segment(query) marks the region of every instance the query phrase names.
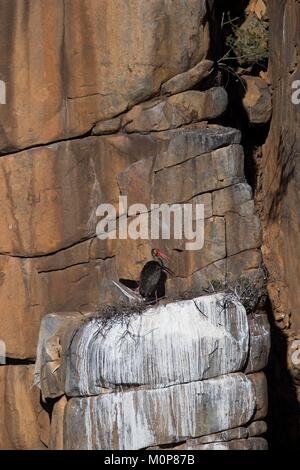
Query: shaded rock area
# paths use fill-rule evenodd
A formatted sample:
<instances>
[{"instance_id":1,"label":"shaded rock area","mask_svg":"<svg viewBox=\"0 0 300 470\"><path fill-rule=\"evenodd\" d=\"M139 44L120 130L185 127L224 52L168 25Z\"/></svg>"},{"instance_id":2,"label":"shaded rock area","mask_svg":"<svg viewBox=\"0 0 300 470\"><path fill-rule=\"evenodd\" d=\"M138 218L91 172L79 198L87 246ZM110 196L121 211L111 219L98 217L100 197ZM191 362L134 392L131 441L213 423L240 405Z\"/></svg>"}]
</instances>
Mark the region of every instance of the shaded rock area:
<instances>
[{"instance_id":1,"label":"shaded rock area","mask_svg":"<svg viewBox=\"0 0 300 470\"><path fill-rule=\"evenodd\" d=\"M270 63L268 73L272 89L273 111L270 129L267 140L258 156L257 163L258 180L256 197L261 218L264 236L263 253L265 263L270 274L270 280L268 286L272 312L272 357L269 372L269 380L274 384L270 390L270 419L272 426L270 437L274 449L280 447L289 450L299 448L300 436L300 363L297 349L300 339L300 300L297 280L300 275L300 266L298 262L299 241L300 205L299 191L300 183L299 161L300 147L299 124L300 106L295 98L299 98L299 86L296 81L300 79L300 31L298 26L300 19L300 4L296 0L282 1L269 0L268 4L270 23Z\"/></svg>"},{"instance_id":2,"label":"shaded rock area","mask_svg":"<svg viewBox=\"0 0 300 470\"><path fill-rule=\"evenodd\" d=\"M61 398L56 402L52 416L50 436L51 448L61 448L63 439L63 449L140 449L158 446L180 449L267 449L265 438L257 438L266 432L265 419L268 405L267 384L263 372L246 375L244 371L251 348L253 369L260 370L266 366L268 358L268 349L262 362L259 352L264 348L254 340L257 330L251 328L245 309L238 301L228 300L225 294L217 294L185 301L149 308L142 313L134 312L125 320L107 322L106 318L87 318L84 323L74 312L63 325L63 317L58 314L47 315L43 320L40 333L38 355L35 372L35 382L41 389L44 398L65 395L69 398L68 402ZM57 336L61 347L59 363L49 360L48 345Z\"/></svg>"},{"instance_id":3,"label":"shaded rock area","mask_svg":"<svg viewBox=\"0 0 300 470\"><path fill-rule=\"evenodd\" d=\"M246 87L246 92L242 102L245 109L248 117L251 124L264 124L268 123L271 117L272 113L272 105L271 94L268 85L265 81L258 77L250 76L243 76L242 78L245 83Z\"/></svg>"}]
</instances>

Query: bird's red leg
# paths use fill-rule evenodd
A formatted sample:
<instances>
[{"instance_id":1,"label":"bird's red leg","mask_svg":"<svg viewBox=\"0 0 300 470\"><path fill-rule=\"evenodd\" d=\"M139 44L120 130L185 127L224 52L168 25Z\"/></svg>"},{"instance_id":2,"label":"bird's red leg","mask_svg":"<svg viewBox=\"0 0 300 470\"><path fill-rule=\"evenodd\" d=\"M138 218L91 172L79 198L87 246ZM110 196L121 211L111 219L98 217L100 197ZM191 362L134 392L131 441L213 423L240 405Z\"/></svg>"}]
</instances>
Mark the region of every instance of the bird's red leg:
<instances>
[{"instance_id":1,"label":"bird's red leg","mask_svg":"<svg viewBox=\"0 0 300 470\"><path fill-rule=\"evenodd\" d=\"M157 290L155 291L156 303L158 303Z\"/></svg>"}]
</instances>

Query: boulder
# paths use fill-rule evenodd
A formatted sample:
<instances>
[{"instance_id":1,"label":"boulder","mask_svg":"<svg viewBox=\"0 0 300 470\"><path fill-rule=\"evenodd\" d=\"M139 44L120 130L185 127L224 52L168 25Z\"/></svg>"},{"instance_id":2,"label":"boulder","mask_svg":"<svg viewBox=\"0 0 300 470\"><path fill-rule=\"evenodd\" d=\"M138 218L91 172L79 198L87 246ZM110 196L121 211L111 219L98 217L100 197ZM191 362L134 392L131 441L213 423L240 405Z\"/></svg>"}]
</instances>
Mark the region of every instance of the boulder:
<instances>
[{"instance_id":1,"label":"boulder","mask_svg":"<svg viewBox=\"0 0 300 470\"><path fill-rule=\"evenodd\" d=\"M223 296L219 294L150 308L143 313L129 316L127 321L108 322L103 318L91 319L78 329L73 338L62 370L66 371L65 392L68 396L98 395L103 387L113 388L124 385L129 386L139 385L160 386L190 382L218 376L224 374L241 370L247 358L248 340L248 326L246 312L242 305L238 304L227 305Z\"/></svg>"},{"instance_id":2,"label":"boulder","mask_svg":"<svg viewBox=\"0 0 300 470\"><path fill-rule=\"evenodd\" d=\"M188 71L184 72L173 77L166 82L161 86L161 92L164 94L172 95L189 90L199 83L211 73L213 66L213 62L210 60L203 60Z\"/></svg>"},{"instance_id":3,"label":"boulder","mask_svg":"<svg viewBox=\"0 0 300 470\"><path fill-rule=\"evenodd\" d=\"M244 425L248 422L253 413L255 405L255 393L251 382L244 374L232 374L218 378L176 385L157 389L139 390L105 394L94 397L71 398L68 402L65 412L64 449L93 449L128 450L141 449L159 444L165 444L179 442L188 437L197 437Z\"/></svg>"},{"instance_id":4,"label":"boulder","mask_svg":"<svg viewBox=\"0 0 300 470\"><path fill-rule=\"evenodd\" d=\"M228 101L227 93L224 88L216 87L204 92L190 90L172 96L163 100L159 99L141 104L137 105L124 116L123 123L127 132L141 132L160 131L177 128L181 126L196 122L214 119L224 113L227 107Z\"/></svg>"},{"instance_id":5,"label":"boulder","mask_svg":"<svg viewBox=\"0 0 300 470\"><path fill-rule=\"evenodd\" d=\"M265 124L269 122L272 114L272 100L270 91L268 85L265 81L258 77L250 76L243 76L242 78L246 85L246 91L242 101L250 122L252 124Z\"/></svg>"}]
</instances>

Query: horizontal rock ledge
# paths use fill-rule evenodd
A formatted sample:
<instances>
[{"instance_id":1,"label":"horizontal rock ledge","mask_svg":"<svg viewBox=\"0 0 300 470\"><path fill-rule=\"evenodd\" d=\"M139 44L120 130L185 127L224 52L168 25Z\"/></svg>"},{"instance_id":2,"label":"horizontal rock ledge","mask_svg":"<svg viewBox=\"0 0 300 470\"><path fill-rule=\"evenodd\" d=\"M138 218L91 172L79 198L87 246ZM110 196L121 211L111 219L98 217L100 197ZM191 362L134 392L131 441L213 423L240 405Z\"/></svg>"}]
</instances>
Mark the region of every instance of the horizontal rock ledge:
<instances>
[{"instance_id":1,"label":"horizontal rock ledge","mask_svg":"<svg viewBox=\"0 0 300 470\"><path fill-rule=\"evenodd\" d=\"M66 370L65 391L68 396L83 396L100 394L102 387L111 388L124 385L128 386L147 385L154 387L161 387L200 380L242 370L248 355L249 331L246 312L243 306L238 302L228 303L222 293L150 308L141 314L134 314L126 320L113 323L109 326L103 318L92 319L81 326L75 334L65 359L64 369Z\"/></svg>"},{"instance_id":2,"label":"horizontal rock ledge","mask_svg":"<svg viewBox=\"0 0 300 470\"><path fill-rule=\"evenodd\" d=\"M172 386L160 389L133 391L122 393L112 393L95 397L73 398L69 400L65 410L64 425L64 449L133 450L145 448L151 446L179 442L189 437L195 437L206 435L241 426L249 422L254 412L256 400L254 388L251 381L245 375L238 373L207 380Z\"/></svg>"}]
</instances>

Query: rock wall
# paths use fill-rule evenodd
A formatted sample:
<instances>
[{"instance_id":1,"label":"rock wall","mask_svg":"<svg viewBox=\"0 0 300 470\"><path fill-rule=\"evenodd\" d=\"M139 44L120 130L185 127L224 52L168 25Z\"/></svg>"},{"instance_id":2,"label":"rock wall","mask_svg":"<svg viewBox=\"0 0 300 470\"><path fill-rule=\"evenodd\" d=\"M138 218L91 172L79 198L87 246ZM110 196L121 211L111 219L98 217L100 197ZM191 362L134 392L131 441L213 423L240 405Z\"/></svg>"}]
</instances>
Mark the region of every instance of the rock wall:
<instances>
[{"instance_id":1,"label":"rock wall","mask_svg":"<svg viewBox=\"0 0 300 470\"><path fill-rule=\"evenodd\" d=\"M66 400L60 397L64 389L47 396L54 398L51 429L36 399L36 392L25 379L35 360L40 324L45 315L60 311L65 323L76 312L82 319L101 303L117 301L118 297L111 284L112 279L137 279L142 266L149 259L152 246L149 240L109 240L102 242L96 237L97 207L102 202L113 204L118 209L119 195L128 195L128 203L178 203L191 202L205 204L205 245L197 252L186 251L181 240L161 240L156 245L171 254L171 267L178 276L166 284L169 297L191 289L201 291L213 280L223 283L227 278L238 279L242 274L256 278L262 263L260 225L251 190L244 177L244 158L239 131L209 123L225 111L227 104L227 92L220 86L200 91L199 84L211 71L212 63L206 59L209 49L208 17L204 0L146 1L69 0L48 2L5 0L0 4L0 79L6 83L6 105L0 104L0 173L1 177L0 192L0 302L1 338L6 344L7 365L0 366L4 395L9 384L17 388L20 379L28 405L21 421L17 421L18 397L11 394L12 406L7 408L3 399L0 403L0 421L5 423L5 437L1 438L0 446L6 448L35 448L41 446L62 446L62 412ZM23 441L18 438L21 432L29 435ZM14 422L19 422L20 429L14 430ZM247 440L247 446L256 445L254 441ZM28 433L27 416L32 424ZM258 350L253 357L266 354ZM261 341L259 332L253 342Z\"/></svg>"},{"instance_id":2,"label":"rock wall","mask_svg":"<svg viewBox=\"0 0 300 470\"><path fill-rule=\"evenodd\" d=\"M40 387L44 398L61 397L60 420L54 415L51 421L50 435L59 434L60 438L51 444L52 448L77 449L131 449L158 448L164 446L195 450L220 448L267 449L267 443L264 438L258 437L266 432L267 427L264 421L267 411L267 384L262 369L266 366L270 347L270 332L267 324L261 325L262 316L248 317L242 305L222 294L217 294L151 308L141 313L132 311L126 318L112 319L111 323L101 317L90 316L84 320L75 313L66 320L62 315L46 315L42 322L39 338L38 355L35 373L35 383ZM258 334L262 342L254 341Z\"/></svg>"},{"instance_id":3,"label":"rock wall","mask_svg":"<svg viewBox=\"0 0 300 470\"><path fill-rule=\"evenodd\" d=\"M300 436L299 413L300 391L300 372L299 349L300 332L299 299L297 281L300 273L297 258L299 242L299 163L298 158L300 150L299 127L300 105L292 103L293 82L300 79L299 55L300 45L300 34L299 30L300 12L299 2L292 0L270 0L268 4L270 20L270 61L269 76L273 92L273 113L269 135L258 162L258 187L257 196L264 232L263 248L264 260L270 274L269 291L274 316L273 335L274 350L271 373L274 384L273 405L275 446L280 442L285 448L298 447ZM278 410L278 403L282 404Z\"/></svg>"}]
</instances>

